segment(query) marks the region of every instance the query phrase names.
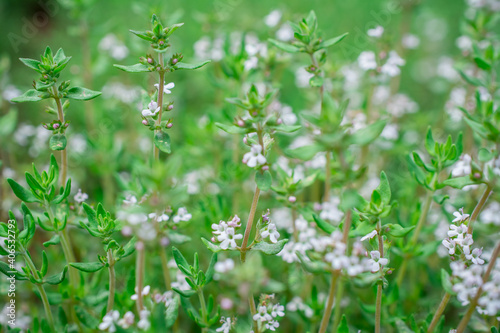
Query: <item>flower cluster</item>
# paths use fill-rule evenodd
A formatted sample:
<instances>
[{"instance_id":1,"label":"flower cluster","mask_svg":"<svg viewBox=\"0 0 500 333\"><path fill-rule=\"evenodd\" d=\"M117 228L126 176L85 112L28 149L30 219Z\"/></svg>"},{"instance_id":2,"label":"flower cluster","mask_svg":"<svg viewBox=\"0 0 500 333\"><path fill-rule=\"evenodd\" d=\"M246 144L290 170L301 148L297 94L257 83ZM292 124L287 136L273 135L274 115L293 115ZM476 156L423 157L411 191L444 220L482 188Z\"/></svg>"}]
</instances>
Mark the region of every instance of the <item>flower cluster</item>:
<instances>
[{"instance_id":1,"label":"flower cluster","mask_svg":"<svg viewBox=\"0 0 500 333\"><path fill-rule=\"evenodd\" d=\"M211 238L212 242L220 242L220 247L224 250L237 248L236 240L242 239L244 235L236 233L236 229L241 227L240 219L236 214L232 220L227 222L222 220L217 224L212 224L212 226L214 237Z\"/></svg>"},{"instance_id":2,"label":"flower cluster","mask_svg":"<svg viewBox=\"0 0 500 333\"><path fill-rule=\"evenodd\" d=\"M272 223L270 217L270 212L269 210L264 214L262 216L260 232L262 239L266 239L269 238L270 243L277 243L278 240L280 236L280 234L277 230L276 224Z\"/></svg>"},{"instance_id":3,"label":"flower cluster","mask_svg":"<svg viewBox=\"0 0 500 333\"><path fill-rule=\"evenodd\" d=\"M263 332L266 330L275 331L279 326L279 317L285 317L285 307L278 303L274 304L270 301L274 298L274 295L264 295L261 300L257 308L257 313L253 316L253 320L257 322L259 326L259 331Z\"/></svg>"}]
</instances>

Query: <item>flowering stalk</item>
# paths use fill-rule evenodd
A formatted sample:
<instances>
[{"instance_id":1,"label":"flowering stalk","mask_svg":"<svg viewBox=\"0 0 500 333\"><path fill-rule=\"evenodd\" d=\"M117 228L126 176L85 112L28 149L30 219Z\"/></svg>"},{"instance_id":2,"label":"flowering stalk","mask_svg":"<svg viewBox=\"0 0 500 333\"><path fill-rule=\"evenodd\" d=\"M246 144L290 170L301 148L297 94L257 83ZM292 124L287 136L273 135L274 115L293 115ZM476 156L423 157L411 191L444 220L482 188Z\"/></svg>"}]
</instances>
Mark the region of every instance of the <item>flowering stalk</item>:
<instances>
[{"instance_id":1,"label":"flowering stalk","mask_svg":"<svg viewBox=\"0 0 500 333\"><path fill-rule=\"evenodd\" d=\"M143 297L142 293L144 281L145 254L144 243L140 242L137 246L136 251L137 251L136 264L136 287L137 299L136 303L138 314L143 310Z\"/></svg>"},{"instance_id":2,"label":"flowering stalk","mask_svg":"<svg viewBox=\"0 0 500 333\"><path fill-rule=\"evenodd\" d=\"M472 234L473 230L473 224L474 222L477 218L484 205L491 194L492 192L492 186L488 184L488 185L475 208L471 216L468 226L468 231L466 231L470 234Z\"/></svg>"},{"instance_id":3,"label":"flowering stalk","mask_svg":"<svg viewBox=\"0 0 500 333\"><path fill-rule=\"evenodd\" d=\"M456 333L462 333L464 332L473 313L476 309L477 304L482 292L482 285L478 287L475 297L472 300L467 311L460 322L457 328ZM500 242L498 242L494 250L486 271L482 279L483 284L487 282L491 273L491 272L495 265L496 260L500 253Z\"/></svg>"},{"instance_id":4,"label":"flowering stalk","mask_svg":"<svg viewBox=\"0 0 500 333\"><path fill-rule=\"evenodd\" d=\"M249 215L248 217L247 224L245 230L244 236L241 247L240 251L241 253L241 261L245 263L246 256L247 246L250 234L252 228L260 194L260 190L258 186L256 186Z\"/></svg>"},{"instance_id":5,"label":"flowering stalk","mask_svg":"<svg viewBox=\"0 0 500 333\"><path fill-rule=\"evenodd\" d=\"M109 283L109 293L106 313L108 313L113 310L114 303L115 289L115 281L116 283L114 264L115 266L115 260L111 249L108 249L107 256L108 261Z\"/></svg>"},{"instance_id":6,"label":"flowering stalk","mask_svg":"<svg viewBox=\"0 0 500 333\"><path fill-rule=\"evenodd\" d=\"M201 313L203 319L204 317L205 321L207 317L207 311L205 299L204 297L202 288L198 288L197 292L201 308ZM208 332L208 328L205 326L206 327L202 327L202 333L204 333Z\"/></svg>"},{"instance_id":7,"label":"flowering stalk","mask_svg":"<svg viewBox=\"0 0 500 333\"><path fill-rule=\"evenodd\" d=\"M375 333L380 333L381 325L381 316L382 294L382 285L381 281L380 281L377 286L376 306L375 317ZM377 223L377 227L376 227L378 239L378 245L381 259L382 258L384 257L384 253L383 240L381 233L381 223L380 218Z\"/></svg>"},{"instance_id":8,"label":"flowering stalk","mask_svg":"<svg viewBox=\"0 0 500 333\"><path fill-rule=\"evenodd\" d=\"M165 73L164 70L164 66L163 53L159 53L158 56L159 65L161 69L159 72L159 79L158 94L157 103L160 110L156 124L158 126L162 125L161 124L161 120L163 107L163 97L164 77ZM158 147L154 144L154 156L155 160L159 160L159 153L160 151ZM154 132L157 133L157 131Z\"/></svg>"},{"instance_id":9,"label":"flowering stalk","mask_svg":"<svg viewBox=\"0 0 500 333\"><path fill-rule=\"evenodd\" d=\"M61 167L62 171L61 176L61 186L64 186L66 184L67 170L67 147L65 147L61 152ZM56 103L57 107L58 115L58 120L63 124L65 123L63 107L61 101L61 100L58 95L57 91L55 87L53 87L54 99Z\"/></svg>"},{"instance_id":10,"label":"flowering stalk","mask_svg":"<svg viewBox=\"0 0 500 333\"><path fill-rule=\"evenodd\" d=\"M439 321L451 297L451 293L446 292L441 301L438 308L435 313L429 326L427 332L429 333L433 333L435 328Z\"/></svg>"}]
</instances>

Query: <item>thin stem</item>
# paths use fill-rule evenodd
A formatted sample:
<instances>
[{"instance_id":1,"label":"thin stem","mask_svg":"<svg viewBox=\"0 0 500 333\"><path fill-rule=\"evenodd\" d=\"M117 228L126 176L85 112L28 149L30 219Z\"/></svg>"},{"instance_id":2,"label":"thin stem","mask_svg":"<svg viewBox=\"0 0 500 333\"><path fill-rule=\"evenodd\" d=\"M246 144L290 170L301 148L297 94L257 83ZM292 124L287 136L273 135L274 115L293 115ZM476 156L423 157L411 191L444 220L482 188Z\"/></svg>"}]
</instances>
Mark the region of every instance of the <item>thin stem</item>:
<instances>
[{"instance_id":1,"label":"thin stem","mask_svg":"<svg viewBox=\"0 0 500 333\"><path fill-rule=\"evenodd\" d=\"M253 324L254 328L254 333L259 333L258 321L253 320L253 317L257 312L254 298L252 293L250 293L248 297L248 300L251 313L252 317Z\"/></svg>"},{"instance_id":2,"label":"thin stem","mask_svg":"<svg viewBox=\"0 0 500 333\"><path fill-rule=\"evenodd\" d=\"M477 218L484 205L491 194L492 193L492 189L491 185L488 185L480 199L473 212L470 218L470 220L468 226L468 233L472 235L473 229L473 224L474 222Z\"/></svg>"},{"instance_id":3,"label":"thin stem","mask_svg":"<svg viewBox=\"0 0 500 333\"><path fill-rule=\"evenodd\" d=\"M158 127L161 123L161 119L163 110L163 106L164 84L164 76L163 65L164 67L163 54L159 52L159 63L161 67L161 69L159 73L159 78L158 95L157 102L159 109L160 107L158 118L158 120L156 124ZM159 160L159 149L155 144L154 146L154 156L155 160Z\"/></svg>"},{"instance_id":4,"label":"thin stem","mask_svg":"<svg viewBox=\"0 0 500 333\"><path fill-rule=\"evenodd\" d=\"M321 333L325 333L327 329L333 306L335 296L335 292L338 276L339 278L340 272L336 271L331 274L333 275L332 276L330 286L327 303L325 307L325 308L321 322L320 328L318 332Z\"/></svg>"},{"instance_id":5,"label":"thin stem","mask_svg":"<svg viewBox=\"0 0 500 333\"><path fill-rule=\"evenodd\" d=\"M144 244L138 248L136 252L137 252L136 263L136 286L137 300L136 304L138 313L140 313L143 309L143 296L142 296L144 273L144 267L145 255Z\"/></svg>"},{"instance_id":6,"label":"thin stem","mask_svg":"<svg viewBox=\"0 0 500 333\"><path fill-rule=\"evenodd\" d=\"M331 155L330 151L326 151L326 159L325 172L325 176L324 193L323 202L328 202L330 201L330 197L331 177Z\"/></svg>"},{"instance_id":7,"label":"thin stem","mask_svg":"<svg viewBox=\"0 0 500 333\"><path fill-rule=\"evenodd\" d=\"M162 268L165 286L167 291L171 289L171 283L170 272L168 266L168 260L166 252L164 248L160 245L160 249L159 249Z\"/></svg>"},{"instance_id":8,"label":"thin stem","mask_svg":"<svg viewBox=\"0 0 500 333\"><path fill-rule=\"evenodd\" d=\"M200 287L197 291L201 308L201 313L202 319L205 324L207 323L207 312L206 305L202 289ZM202 330L203 333L208 332L208 328L207 327L203 327Z\"/></svg>"},{"instance_id":9,"label":"thin stem","mask_svg":"<svg viewBox=\"0 0 500 333\"><path fill-rule=\"evenodd\" d=\"M292 221L293 231L293 237L295 242L299 242L298 241L299 236L295 221L297 220L297 211L295 205L291 208Z\"/></svg>"},{"instance_id":10,"label":"thin stem","mask_svg":"<svg viewBox=\"0 0 500 333\"><path fill-rule=\"evenodd\" d=\"M341 318L342 311L341 302L343 296L344 288L344 283L341 278L338 282L338 285L336 294L335 299L334 314L332 331L330 332L337 332L337 328L340 322Z\"/></svg>"},{"instance_id":11,"label":"thin stem","mask_svg":"<svg viewBox=\"0 0 500 333\"><path fill-rule=\"evenodd\" d=\"M112 251L111 249L108 249L107 256L108 261L109 281L109 293L106 313L108 313L112 310L114 305L115 285L115 271L114 266L115 262Z\"/></svg>"},{"instance_id":12,"label":"thin stem","mask_svg":"<svg viewBox=\"0 0 500 333\"><path fill-rule=\"evenodd\" d=\"M429 333L433 333L433 332L441 317L452 295L446 292L441 301L438 308L435 313L429 326L427 332Z\"/></svg>"},{"instance_id":13,"label":"thin stem","mask_svg":"<svg viewBox=\"0 0 500 333\"><path fill-rule=\"evenodd\" d=\"M49 325L52 331L55 332L55 326L53 317L47 295L43 286L39 284L35 284L39 292L47 319ZM21 247L21 250L26 263L29 268L30 268L31 272L37 279L42 279L38 273L34 264L24 248Z\"/></svg>"},{"instance_id":14,"label":"thin stem","mask_svg":"<svg viewBox=\"0 0 500 333\"><path fill-rule=\"evenodd\" d=\"M412 246L416 244L420 233L422 228L426 221L428 213L430 209L432 202L433 192L428 191L426 196L420 216L415 229L412 237L409 244ZM409 262L408 258L404 258L406 259L402 261L402 264L399 270L396 282L398 286L401 286L403 280L406 272L408 262Z\"/></svg>"},{"instance_id":15,"label":"thin stem","mask_svg":"<svg viewBox=\"0 0 500 333\"><path fill-rule=\"evenodd\" d=\"M475 296L471 302L468 309L466 313L462 318L457 329L457 333L463 333L465 330L472 315L476 308L479 299L482 293L482 285L488 281L492 270L494 268L495 264L497 258L500 253L500 242L498 242L495 248L490 261L488 265L487 269L482 279L483 283L477 290L477 292Z\"/></svg>"},{"instance_id":16,"label":"thin stem","mask_svg":"<svg viewBox=\"0 0 500 333\"><path fill-rule=\"evenodd\" d=\"M257 207L260 194L260 189L256 186L248 219L240 251L241 251L241 262L245 262L246 256L247 246L250 234L253 224L255 214Z\"/></svg>"},{"instance_id":17,"label":"thin stem","mask_svg":"<svg viewBox=\"0 0 500 333\"><path fill-rule=\"evenodd\" d=\"M61 150L61 186L65 186L67 175L67 148L63 149L65 150ZM64 126L65 119L64 118L64 113L62 105L61 100L58 95L57 90L55 87L53 87L54 99L56 103L58 112L58 120L61 122L61 126Z\"/></svg>"},{"instance_id":18,"label":"thin stem","mask_svg":"<svg viewBox=\"0 0 500 333\"><path fill-rule=\"evenodd\" d=\"M381 317L382 295L382 285L379 281L379 283L377 286L376 306L375 317L375 333L380 333L381 325ZM381 233L381 222L380 219L377 223L377 228L378 244L380 256L380 258L384 258L384 254L383 239ZM380 270L384 269L381 265Z\"/></svg>"}]
</instances>

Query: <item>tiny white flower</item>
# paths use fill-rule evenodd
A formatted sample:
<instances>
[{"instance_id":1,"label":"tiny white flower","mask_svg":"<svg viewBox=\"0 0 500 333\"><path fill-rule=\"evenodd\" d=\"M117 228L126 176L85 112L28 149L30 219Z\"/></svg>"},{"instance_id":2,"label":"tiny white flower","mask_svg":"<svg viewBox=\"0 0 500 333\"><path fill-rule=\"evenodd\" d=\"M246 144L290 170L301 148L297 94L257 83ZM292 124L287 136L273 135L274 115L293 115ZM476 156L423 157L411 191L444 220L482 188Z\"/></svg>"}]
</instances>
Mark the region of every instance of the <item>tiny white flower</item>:
<instances>
[{"instance_id":1,"label":"tiny white flower","mask_svg":"<svg viewBox=\"0 0 500 333\"><path fill-rule=\"evenodd\" d=\"M371 251L370 254L371 258L369 261L369 262L371 266L371 271L374 272L378 272L382 266L384 266L388 264L388 259L386 258L381 258L380 256L380 252L378 251Z\"/></svg>"},{"instance_id":2,"label":"tiny white flower","mask_svg":"<svg viewBox=\"0 0 500 333\"><path fill-rule=\"evenodd\" d=\"M118 322L118 325L123 328L126 329L133 325L135 321L135 317L133 313L131 311L127 311L129 312L126 312L122 319L121 318Z\"/></svg>"},{"instance_id":3,"label":"tiny white flower","mask_svg":"<svg viewBox=\"0 0 500 333\"><path fill-rule=\"evenodd\" d=\"M224 250L230 249L234 249L238 246L237 245L235 240L242 239L243 235L239 234L235 234L235 229L231 227L227 227L225 231L218 235L217 239L220 243L221 241L220 247Z\"/></svg>"},{"instance_id":4,"label":"tiny white flower","mask_svg":"<svg viewBox=\"0 0 500 333\"><path fill-rule=\"evenodd\" d=\"M382 26L378 26L376 27L368 30L367 33L368 36L376 38L380 38L382 35L384 31L384 28Z\"/></svg>"},{"instance_id":5,"label":"tiny white flower","mask_svg":"<svg viewBox=\"0 0 500 333\"><path fill-rule=\"evenodd\" d=\"M246 165L252 168L253 168L257 166L264 165L267 161L262 152L263 149L261 145L257 144L251 146L251 151L245 154L243 158L243 163L248 164Z\"/></svg>"},{"instance_id":6,"label":"tiny white flower","mask_svg":"<svg viewBox=\"0 0 500 333\"><path fill-rule=\"evenodd\" d=\"M143 297L148 295L150 291L150 286L148 285L144 287L142 291L141 296ZM138 299L138 295L136 294L132 295L131 298L132 300L136 300ZM136 287L136 291L137 293L137 289Z\"/></svg>"},{"instance_id":7,"label":"tiny white flower","mask_svg":"<svg viewBox=\"0 0 500 333\"><path fill-rule=\"evenodd\" d=\"M360 240L363 241L367 239L371 239L377 235L377 231L375 230L373 230L373 231L361 238Z\"/></svg>"},{"instance_id":8,"label":"tiny white flower","mask_svg":"<svg viewBox=\"0 0 500 333\"><path fill-rule=\"evenodd\" d=\"M453 214L455 217L454 221L453 219L452 222L453 223L460 222L464 221L468 219L470 215L468 214L464 214L463 209L464 208L460 208L459 211L454 212ZM451 229L451 226L450 227Z\"/></svg>"},{"instance_id":9,"label":"tiny white flower","mask_svg":"<svg viewBox=\"0 0 500 333\"><path fill-rule=\"evenodd\" d=\"M137 327L142 330L149 330L151 326L151 324L149 320L150 313L148 310L144 309L142 310L141 310L139 315L140 317L140 319L138 323L137 322Z\"/></svg>"},{"instance_id":10,"label":"tiny white flower","mask_svg":"<svg viewBox=\"0 0 500 333\"><path fill-rule=\"evenodd\" d=\"M278 240L280 236L279 232L278 232L275 224L273 223L271 223L261 230L261 235L264 239L269 237L269 238L272 243L276 243Z\"/></svg>"},{"instance_id":11,"label":"tiny white flower","mask_svg":"<svg viewBox=\"0 0 500 333\"><path fill-rule=\"evenodd\" d=\"M102 321L99 325L98 327L100 331L116 332L116 328L115 323L119 320L120 316L118 311L116 310L108 313L103 317Z\"/></svg>"},{"instance_id":12,"label":"tiny white flower","mask_svg":"<svg viewBox=\"0 0 500 333\"><path fill-rule=\"evenodd\" d=\"M370 51L363 51L359 56L357 60L358 62L359 67L363 70L367 71L368 70L376 69L377 67L376 57L374 52Z\"/></svg>"},{"instance_id":13,"label":"tiny white flower","mask_svg":"<svg viewBox=\"0 0 500 333\"><path fill-rule=\"evenodd\" d=\"M178 209L177 214L173 217L173 221L174 223L178 223L181 221L187 222L188 221L192 218L192 214L188 213L187 209L184 207L182 207Z\"/></svg>"},{"instance_id":14,"label":"tiny white flower","mask_svg":"<svg viewBox=\"0 0 500 333\"><path fill-rule=\"evenodd\" d=\"M258 309L258 313L257 313L253 316L253 320L263 322L270 321L272 320L272 316L269 314L266 306L259 306Z\"/></svg>"},{"instance_id":15,"label":"tiny white flower","mask_svg":"<svg viewBox=\"0 0 500 333\"><path fill-rule=\"evenodd\" d=\"M216 329L216 332L229 333L231 329L233 323L231 317L226 317L228 318L223 317L222 316L220 321L222 324L222 326Z\"/></svg>"},{"instance_id":16,"label":"tiny white flower","mask_svg":"<svg viewBox=\"0 0 500 333\"><path fill-rule=\"evenodd\" d=\"M149 116L154 116L160 111L160 107L158 105L155 101L151 101L148 105L148 109L146 109L142 110L142 116L146 117Z\"/></svg>"},{"instance_id":17,"label":"tiny white flower","mask_svg":"<svg viewBox=\"0 0 500 333\"><path fill-rule=\"evenodd\" d=\"M172 82L171 82L165 85L164 86L163 92L166 94L171 94L171 90L169 90L175 87L175 84ZM157 90L159 88L159 84L156 84L154 85Z\"/></svg>"},{"instance_id":18,"label":"tiny white flower","mask_svg":"<svg viewBox=\"0 0 500 333\"><path fill-rule=\"evenodd\" d=\"M82 192L81 189L79 189L77 194L74 196L74 200L79 204L83 203L85 201L88 199L88 195L87 194Z\"/></svg>"}]
</instances>

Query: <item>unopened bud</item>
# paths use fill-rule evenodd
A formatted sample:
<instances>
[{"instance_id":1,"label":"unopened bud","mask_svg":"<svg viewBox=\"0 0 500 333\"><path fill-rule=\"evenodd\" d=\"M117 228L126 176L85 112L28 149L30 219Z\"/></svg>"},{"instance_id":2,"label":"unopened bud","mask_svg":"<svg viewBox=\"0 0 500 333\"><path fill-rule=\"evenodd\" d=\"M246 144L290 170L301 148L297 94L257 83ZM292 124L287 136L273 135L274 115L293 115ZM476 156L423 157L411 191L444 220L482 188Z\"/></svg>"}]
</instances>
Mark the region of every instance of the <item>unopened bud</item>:
<instances>
[{"instance_id":1,"label":"unopened bud","mask_svg":"<svg viewBox=\"0 0 500 333\"><path fill-rule=\"evenodd\" d=\"M173 123L168 123L166 127L168 128L172 128L173 127Z\"/></svg>"},{"instance_id":2,"label":"unopened bud","mask_svg":"<svg viewBox=\"0 0 500 333\"><path fill-rule=\"evenodd\" d=\"M148 121L145 119L143 119L142 122L142 124L147 125L148 125Z\"/></svg>"},{"instance_id":3,"label":"unopened bud","mask_svg":"<svg viewBox=\"0 0 500 333\"><path fill-rule=\"evenodd\" d=\"M152 58L148 57L147 62L150 64L152 64L154 61Z\"/></svg>"},{"instance_id":4,"label":"unopened bud","mask_svg":"<svg viewBox=\"0 0 500 333\"><path fill-rule=\"evenodd\" d=\"M52 129L57 129L61 126L57 123L56 123L55 124L54 123L52 127L54 128Z\"/></svg>"},{"instance_id":5,"label":"unopened bud","mask_svg":"<svg viewBox=\"0 0 500 333\"><path fill-rule=\"evenodd\" d=\"M296 201L296 197L294 196L289 196L288 201L291 203L295 203Z\"/></svg>"},{"instance_id":6,"label":"unopened bud","mask_svg":"<svg viewBox=\"0 0 500 333\"><path fill-rule=\"evenodd\" d=\"M237 121L237 125L240 127L244 127L245 123L244 121L240 119L240 120Z\"/></svg>"},{"instance_id":7,"label":"unopened bud","mask_svg":"<svg viewBox=\"0 0 500 333\"><path fill-rule=\"evenodd\" d=\"M178 60L179 59L175 58L172 60L172 64L175 65L177 62L178 64Z\"/></svg>"},{"instance_id":8,"label":"unopened bud","mask_svg":"<svg viewBox=\"0 0 500 333\"><path fill-rule=\"evenodd\" d=\"M283 121L280 117L278 120L277 118L277 124L279 125L283 123Z\"/></svg>"},{"instance_id":9,"label":"unopened bud","mask_svg":"<svg viewBox=\"0 0 500 333\"><path fill-rule=\"evenodd\" d=\"M262 170L266 171L269 170L269 166L268 165L264 165L262 168Z\"/></svg>"},{"instance_id":10,"label":"unopened bud","mask_svg":"<svg viewBox=\"0 0 500 333\"><path fill-rule=\"evenodd\" d=\"M173 109L173 104L169 104L167 107L167 110L170 111Z\"/></svg>"}]
</instances>

